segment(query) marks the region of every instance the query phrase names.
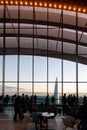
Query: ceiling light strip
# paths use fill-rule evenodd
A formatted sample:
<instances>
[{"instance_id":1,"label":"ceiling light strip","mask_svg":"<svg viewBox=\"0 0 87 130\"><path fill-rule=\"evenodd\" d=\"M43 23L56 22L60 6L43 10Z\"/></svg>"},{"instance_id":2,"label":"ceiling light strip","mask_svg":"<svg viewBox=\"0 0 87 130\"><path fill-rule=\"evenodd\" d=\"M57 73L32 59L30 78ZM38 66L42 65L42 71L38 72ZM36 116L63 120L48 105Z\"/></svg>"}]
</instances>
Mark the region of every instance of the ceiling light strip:
<instances>
[{"instance_id":1,"label":"ceiling light strip","mask_svg":"<svg viewBox=\"0 0 87 130\"><path fill-rule=\"evenodd\" d=\"M36 1L33 2L32 0L24 0L26 1L22 0L0 0L0 5L5 5L3 4L10 5L14 5L27 6L34 6L43 7L47 7L56 9L60 9L72 11L77 11L83 13L87 13L87 8L85 8L73 5L66 4L62 4L57 2L55 3L56 2L52 3L54 2L50 3L52 2L47 3L49 2L46 2L42 1L44 2L40 1L42 2Z\"/></svg>"}]
</instances>

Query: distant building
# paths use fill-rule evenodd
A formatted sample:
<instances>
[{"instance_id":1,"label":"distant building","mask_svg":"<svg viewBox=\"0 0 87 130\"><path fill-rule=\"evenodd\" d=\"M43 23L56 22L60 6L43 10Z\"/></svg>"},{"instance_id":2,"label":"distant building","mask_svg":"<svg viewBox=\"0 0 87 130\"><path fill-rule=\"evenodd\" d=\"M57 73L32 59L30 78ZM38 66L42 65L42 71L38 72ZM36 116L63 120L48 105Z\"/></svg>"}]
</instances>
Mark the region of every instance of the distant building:
<instances>
[{"instance_id":1,"label":"distant building","mask_svg":"<svg viewBox=\"0 0 87 130\"><path fill-rule=\"evenodd\" d=\"M58 82L57 78L56 78L54 91L55 103L56 104L58 104Z\"/></svg>"}]
</instances>

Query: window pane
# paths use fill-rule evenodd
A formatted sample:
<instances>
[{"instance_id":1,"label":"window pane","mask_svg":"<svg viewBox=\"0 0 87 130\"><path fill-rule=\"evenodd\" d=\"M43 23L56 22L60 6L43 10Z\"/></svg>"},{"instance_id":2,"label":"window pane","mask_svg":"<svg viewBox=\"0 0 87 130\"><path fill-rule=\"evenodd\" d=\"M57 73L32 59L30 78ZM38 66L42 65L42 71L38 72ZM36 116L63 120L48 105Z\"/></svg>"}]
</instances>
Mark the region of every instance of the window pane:
<instances>
[{"instance_id":1,"label":"window pane","mask_svg":"<svg viewBox=\"0 0 87 130\"><path fill-rule=\"evenodd\" d=\"M3 67L2 66L3 58L0 54L0 81L2 81L2 73Z\"/></svg>"},{"instance_id":2,"label":"window pane","mask_svg":"<svg viewBox=\"0 0 87 130\"><path fill-rule=\"evenodd\" d=\"M17 94L17 83L5 83L5 95L8 95L6 94L11 95Z\"/></svg>"},{"instance_id":3,"label":"window pane","mask_svg":"<svg viewBox=\"0 0 87 130\"><path fill-rule=\"evenodd\" d=\"M41 96L42 95L46 95L47 93L47 83L34 83L34 93L36 93L36 94Z\"/></svg>"},{"instance_id":4,"label":"window pane","mask_svg":"<svg viewBox=\"0 0 87 130\"><path fill-rule=\"evenodd\" d=\"M39 57L35 56L34 59L34 80L37 81L47 81L47 58L45 57Z\"/></svg>"},{"instance_id":5,"label":"window pane","mask_svg":"<svg viewBox=\"0 0 87 130\"><path fill-rule=\"evenodd\" d=\"M56 58L49 58L49 63L48 61L49 66L48 64L49 68L48 67L49 71L48 70L49 73L49 77L48 75L49 81L55 81L57 77L58 81L61 81L61 60Z\"/></svg>"},{"instance_id":6,"label":"window pane","mask_svg":"<svg viewBox=\"0 0 87 130\"><path fill-rule=\"evenodd\" d=\"M79 96L82 96L87 95L87 83L78 83L78 92Z\"/></svg>"},{"instance_id":7,"label":"window pane","mask_svg":"<svg viewBox=\"0 0 87 130\"><path fill-rule=\"evenodd\" d=\"M5 80L8 81L17 81L17 56L12 55L8 55L8 57L6 54L5 59Z\"/></svg>"},{"instance_id":8,"label":"window pane","mask_svg":"<svg viewBox=\"0 0 87 130\"><path fill-rule=\"evenodd\" d=\"M84 95L87 96L87 83L78 83L78 94L79 104L83 104L83 99Z\"/></svg>"},{"instance_id":9,"label":"window pane","mask_svg":"<svg viewBox=\"0 0 87 130\"><path fill-rule=\"evenodd\" d=\"M78 81L87 81L87 65L81 64L79 62L78 67Z\"/></svg>"},{"instance_id":10,"label":"window pane","mask_svg":"<svg viewBox=\"0 0 87 130\"><path fill-rule=\"evenodd\" d=\"M38 95L37 96L37 103L41 103L45 104L45 101L47 93L47 83L34 83L34 94Z\"/></svg>"},{"instance_id":11,"label":"window pane","mask_svg":"<svg viewBox=\"0 0 87 130\"><path fill-rule=\"evenodd\" d=\"M74 62L64 60L63 63L63 80L66 81L76 81L76 63Z\"/></svg>"},{"instance_id":12,"label":"window pane","mask_svg":"<svg viewBox=\"0 0 87 130\"><path fill-rule=\"evenodd\" d=\"M75 95L74 94L76 95L76 83L63 83L63 93L66 93L67 97L69 94Z\"/></svg>"},{"instance_id":13,"label":"window pane","mask_svg":"<svg viewBox=\"0 0 87 130\"><path fill-rule=\"evenodd\" d=\"M32 56L27 56L29 55L25 56L27 55L23 56L20 56L20 81L31 81L32 79Z\"/></svg>"},{"instance_id":14,"label":"window pane","mask_svg":"<svg viewBox=\"0 0 87 130\"><path fill-rule=\"evenodd\" d=\"M23 93L27 95L31 95L32 93L32 83L19 83L19 94L22 95Z\"/></svg>"}]
</instances>

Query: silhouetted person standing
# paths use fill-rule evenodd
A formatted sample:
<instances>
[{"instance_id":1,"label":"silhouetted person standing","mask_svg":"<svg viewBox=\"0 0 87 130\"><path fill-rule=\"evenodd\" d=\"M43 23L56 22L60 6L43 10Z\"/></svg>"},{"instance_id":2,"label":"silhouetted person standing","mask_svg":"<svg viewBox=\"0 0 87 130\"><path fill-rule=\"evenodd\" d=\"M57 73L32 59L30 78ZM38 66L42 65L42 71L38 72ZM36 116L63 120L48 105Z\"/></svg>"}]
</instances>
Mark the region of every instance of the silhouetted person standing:
<instances>
[{"instance_id":1,"label":"silhouetted person standing","mask_svg":"<svg viewBox=\"0 0 87 130\"><path fill-rule=\"evenodd\" d=\"M46 105L49 105L49 94L47 94L45 102Z\"/></svg>"},{"instance_id":2,"label":"silhouetted person standing","mask_svg":"<svg viewBox=\"0 0 87 130\"><path fill-rule=\"evenodd\" d=\"M33 98L34 99L34 103L36 106L37 98L36 93Z\"/></svg>"},{"instance_id":3,"label":"silhouetted person standing","mask_svg":"<svg viewBox=\"0 0 87 130\"><path fill-rule=\"evenodd\" d=\"M51 98L52 105L53 104L55 103L55 99L54 94Z\"/></svg>"},{"instance_id":4,"label":"silhouetted person standing","mask_svg":"<svg viewBox=\"0 0 87 130\"><path fill-rule=\"evenodd\" d=\"M15 100L14 107L14 113L15 111L14 116L14 121L18 120L17 119L17 115L19 115L19 119L22 119L22 115L21 106L21 100L20 96L17 96Z\"/></svg>"},{"instance_id":5,"label":"silhouetted person standing","mask_svg":"<svg viewBox=\"0 0 87 130\"><path fill-rule=\"evenodd\" d=\"M4 97L4 102L7 107L10 99L9 95L6 95L5 99Z\"/></svg>"},{"instance_id":6,"label":"silhouetted person standing","mask_svg":"<svg viewBox=\"0 0 87 130\"><path fill-rule=\"evenodd\" d=\"M24 94L22 94L21 100L22 112L25 113L27 112L27 102L26 98Z\"/></svg>"},{"instance_id":7,"label":"silhouetted person standing","mask_svg":"<svg viewBox=\"0 0 87 130\"><path fill-rule=\"evenodd\" d=\"M62 98L62 102L63 114L65 114L67 110L66 99L66 94L64 94Z\"/></svg>"}]
</instances>

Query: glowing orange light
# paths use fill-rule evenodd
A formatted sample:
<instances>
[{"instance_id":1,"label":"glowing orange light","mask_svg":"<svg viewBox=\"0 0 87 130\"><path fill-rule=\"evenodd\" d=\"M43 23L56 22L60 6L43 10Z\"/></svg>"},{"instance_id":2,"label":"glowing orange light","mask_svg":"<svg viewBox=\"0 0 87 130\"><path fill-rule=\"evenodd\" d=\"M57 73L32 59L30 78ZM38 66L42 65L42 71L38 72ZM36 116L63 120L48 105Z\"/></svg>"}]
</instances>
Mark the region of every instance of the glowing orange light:
<instances>
[{"instance_id":1,"label":"glowing orange light","mask_svg":"<svg viewBox=\"0 0 87 130\"><path fill-rule=\"evenodd\" d=\"M20 4L23 5L23 3L24 2L20 1Z\"/></svg>"},{"instance_id":2,"label":"glowing orange light","mask_svg":"<svg viewBox=\"0 0 87 130\"><path fill-rule=\"evenodd\" d=\"M79 13L81 10L81 8L78 8Z\"/></svg>"},{"instance_id":3,"label":"glowing orange light","mask_svg":"<svg viewBox=\"0 0 87 130\"><path fill-rule=\"evenodd\" d=\"M47 7L47 3L44 3L44 6Z\"/></svg>"},{"instance_id":4,"label":"glowing orange light","mask_svg":"<svg viewBox=\"0 0 87 130\"><path fill-rule=\"evenodd\" d=\"M52 7L52 4L50 2L49 7Z\"/></svg>"},{"instance_id":5,"label":"glowing orange light","mask_svg":"<svg viewBox=\"0 0 87 130\"><path fill-rule=\"evenodd\" d=\"M37 2L35 2L35 6L37 6Z\"/></svg>"},{"instance_id":6,"label":"glowing orange light","mask_svg":"<svg viewBox=\"0 0 87 130\"><path fill-rule=\"evenodd\" d=\"M86 11L86 9L83 9L84 14Z\"/></svg>"},{"instance_id":7,"label":"glowing orange light","mask_svg":"<svg viewBox=\"0 0 87 130\"><path fill-rule=\"evenodd\" d=\"M13 1L10 1L10 4L13 4Z\"/></svg>"},{"instance_id":8,"label":"glowing orange light","mask_svg":"<svg viewBox=\"0 0 87 130\"><path fill-rule=\"evenodd\" d=\"M74 7L73 9L75 12L76 8L76 7Z\"/></svg>"},{"instance_id":9,"label":"glowing orange light","mask_svg":"<svg viewBox=\"0 0 87 130\"><path fill-rule=\"evenodd\" d=\"M33 5L31 1L30 3L31 7Z\"/></svg>"},{"instance_id":10,"label":"glowing orange light","mask_svg":"<svg viewBox=\"0 0 87 130\"><path fill-rule=\"evenodd\" d=\"M25 5L28 5L28 2L26 0Z\"/></svg>"},{"instance_id":11,"label":"glowing orange light","mask_svg":"<svg viewBox=\"0 0 87 130\"><path fill-rule=\"evenodd\" d=\"M7 4L8 4L8 1L4 2Z\"/></svg>"},{"instance_id":12,"label":"glowing orange light","mask_svg":"<svg viewBox=\"0 0 87 130\"><path fill-rule=\"evenodd\" d=\"M69 6L68 9L71 10L71 6Z\"/></svg>"},{"instance_id":13,"label":"glowing orange light","mask_svg":"<svg viewBox=\"0 0 87 130\"><path fill-rule=\"evenodd\" d=\"M59 5L59 8L62 8L62 5Z\"/></svg>"},{"instance_id":14,"label":"glowing orange light","mask_svg":"<svg viewBox=\"0 0 87 130\"><path fill-rule=\"evenodd\" d=\"M58 5L54 4L54 8L58 7L56 6Z\"/></svg>"},{"instance_id":15,"label":"glowing orange light","mask_svg":"<svg viewBox=\"0 0 87 130\"><path fill-rule=\"evenodd\" d=\"M2 2L1 0L1 4L4 4L3 0Z\"/></svg>"},{"instance_id":16,"label":"glowing orange light","mask_svg":"<svg viewBox=\"0 0 87 130\"><path fill-rule=\"evenodd\" d=\"M39 5L42 6L42 3L40 1Z\"/></svg>"},{"instance_id":17,"label":"glowing orange light","mask_svg":"<svg viewBox=\"0 0 87 130\"><path fill-rule=\"evenodd\" d=\"M64 9L66 9L66 5L64 5Z\"/></svg>"},{"instance_id":18,"label":"glowing orange light","mask_svg":"<svg viewBox=\"0 0 87 130\"><path fill-rule=\"evenodd\" d=\"M16 6L18 3L18 1L15 1Z\"/></svg>"}]
</instances>

